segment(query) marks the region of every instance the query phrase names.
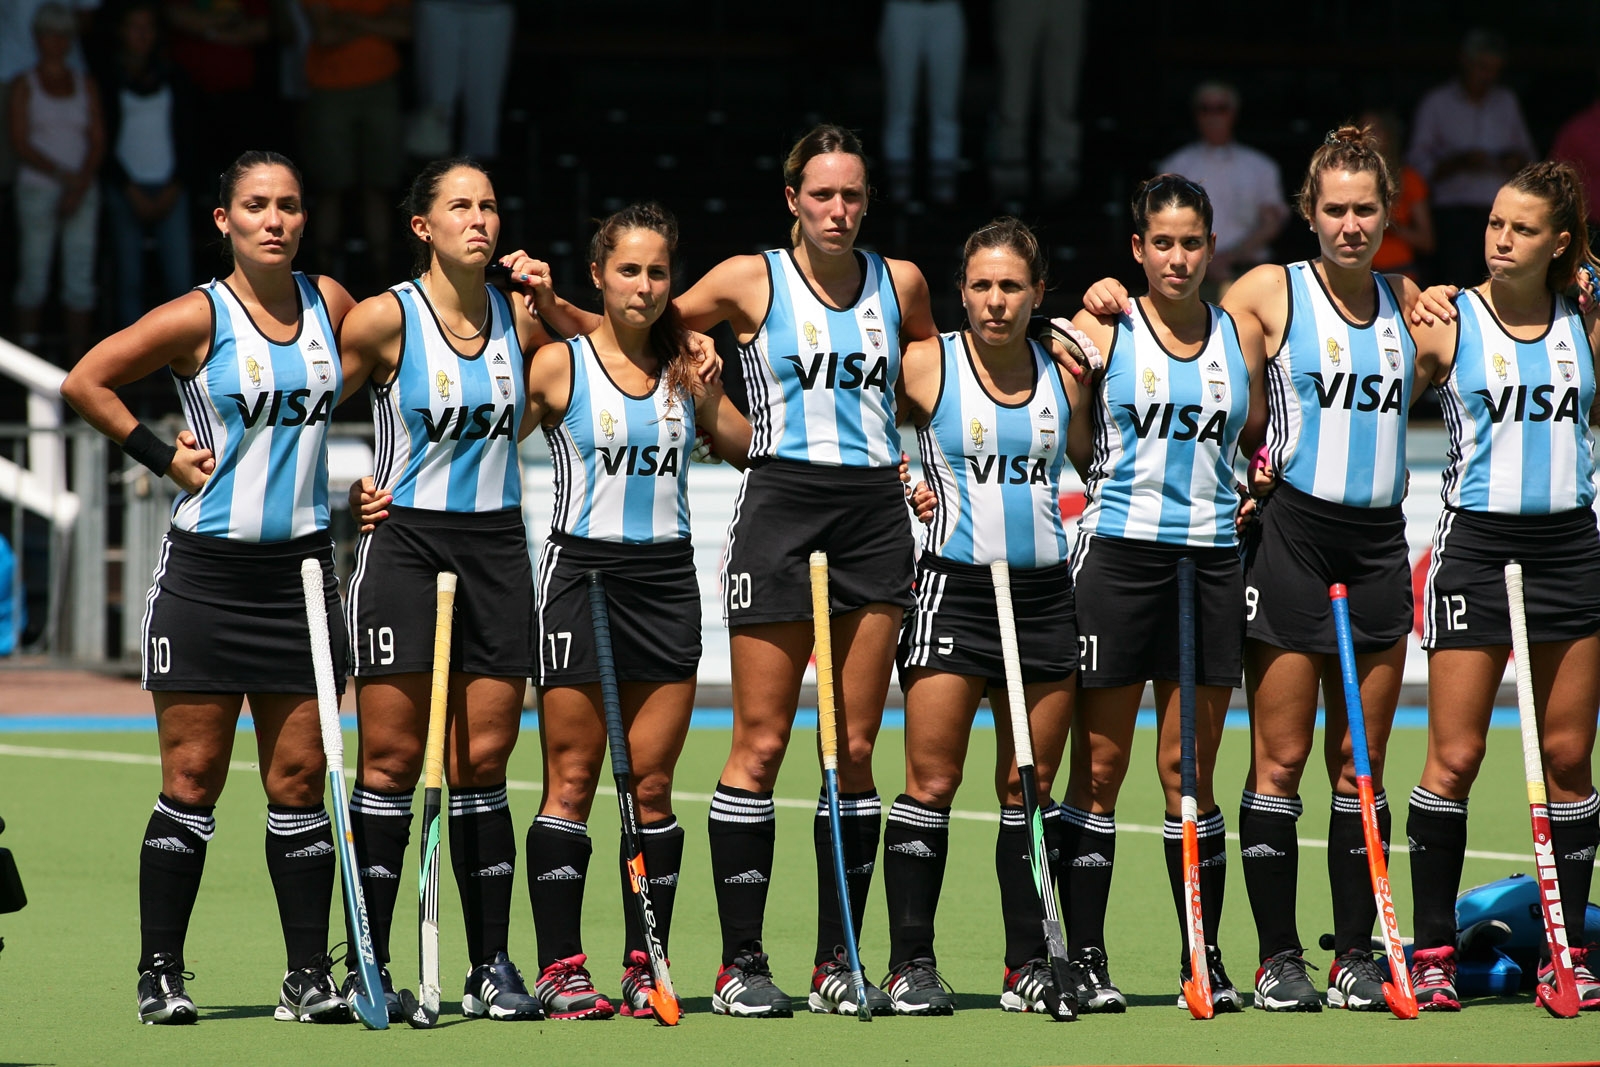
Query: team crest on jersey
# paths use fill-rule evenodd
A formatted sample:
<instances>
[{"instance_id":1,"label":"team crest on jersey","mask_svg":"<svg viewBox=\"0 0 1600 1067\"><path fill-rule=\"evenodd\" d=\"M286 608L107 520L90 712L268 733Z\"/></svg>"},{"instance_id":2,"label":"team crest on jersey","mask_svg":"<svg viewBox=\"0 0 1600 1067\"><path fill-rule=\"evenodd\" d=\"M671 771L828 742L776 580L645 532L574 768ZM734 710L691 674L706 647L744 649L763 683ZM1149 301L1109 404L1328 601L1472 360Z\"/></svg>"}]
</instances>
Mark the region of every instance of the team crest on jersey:
<instances>
[{"instance_id":1,"label":"team crest on jersey","mask_svg":"<svg viewBox=\"0 0 1600 1067\"><path fill-rule=\"evenodd\" d=\"M495 376L495 381L499 392L503 400L510 400L512 393L512 379L508 376Z\"/></svg>"},{"instance_id":2,"label":"team crest on jersey","mask_svg":"<svg viewBox=\"0 0 1600 1067\"><path fill-rule=\"evenodd\" d=\"M1326 350L1329 362L1335 367L1340 366L1342 349L1336 339L1329 337L1326 343Z\"/></svg>"},{"instance_id":3,"label":"team crest on jersey","mask_svg":"<svg viewBox=\"0 0 1600 1067\"><path fill-rule=\"evenodd\" d=\"M883 341L883 331L879 329L869 328L865 332L870 343L875 350L881 349Z\"/></svg>"},{"instance_id":4,"label":"team crest on jersey","mask_svg":"<svg viewBox=\"0 0 1600 1067\"><path fill-rule=\"evenodd\" d=\"M452 381L445 371L441 370L437 372L435 380L436 387L441 398L447 401L450 397Z\"/></svg>"},{"instance_id":5,"label":"team crest on jersey","mask_svg":"<svg viewBox=\"0 0 1600 1067\"><path fill-rule=\"evenodd\" d=\"M975 449L982 449L985 437L985 429L979 418L973 418L969 424L969 435Z\"/></svg>"},{"instance_id":6,"label":"team crest on jersey","mask_svg":"<svg viewBox=\"0 0 1600 1067\"><path fill-rule=\"evenodd\" d=\"M1213 402L1221 402L1226 394L1227 390L1225 381L1213 379L1209 379L1207 384L1209 393Z\"/></svg>"},{"instance_id":7,"label":"team crest on jersey","mask_svg":"<svg viewBox=\"0 0 1600 1067\"><path fill-rule=\"evenodd\" d=\"M615 420L611 413L606 409L602 409L599 415L598 423L601 431L608 441L614 439L615 433Z\"/></svg>"},{"instance_id":8,"label":"team crest on jersey","mask_svg":"<svg viewBox=\"0 0 1600 1067\"><path fill-rule=\"evenodd\" d=\"M1055 437L1056 431L1052 429L1040 429L1039 434L1042 449L1046 452L1053 450L1055 443Z\"/></svg>"},{"instance_id":9,"label":"team crest on jersey","mask_svg":"<svg viewBox=\"0 0 1600 1067\"><path fill-rule=\"evenodd\" d=\"M818 330L812 322L806 321L803 325L803 334L807 342L812 349L817 349L819 342Z\"/></svg>"},{"instance_id":10,"label":"team crest on jersey","mask_svg":"<svg viewBox=\"0 0 1600 1067\"><path fill-rule=\"evenodd\" d=\"M1564 382L1571 382L1575 375L1575 363L1571 361L1563 361L1557 361L1558 370Z\"/></svg>"},{"instance_id":11,"label":"team crest on jersey","mask_svg":"<svg viewBox=\"0 0 1600 1067\"><path fill-rule=\"evenodd\" d=\"M1391 372L1397 373L1400 369L1401 357L1399 350L1393 349L1384 349L1384 354L1386 362Z\"/></svg>"},{"instance_id":12,"label":"team crest on jersey","mask_svg":"<svg viewBox=\"0 0 1600 1067\"><path fill-rule=\"evenodd\" d=\"M682 433L682 426L683 420L676 416L666 416L663 421L666 425L670 442L677 442L681 439Z\"/></svg>"},{"instance_id":13,"label":"team crest on jersey","mask_svg":"<svg viewBox=\"0 0 1600 1067\"><path fill-rule=\"evenodd\" d=\"M1143 388L1148 396L1154 397L1157 391L1156 387L1160 379L1152 368L1147 367L1143 372L1141 379Z\"/></svg>"},{"instance_id":14,"label":"team crest on jersey","mask_svg":"<svg viewBox=\"0 0 1600 1067\"><path fill-rule=\"evenodd\" d=\"M331 363L328 361L320 361L313 361L312 367L319 381L324 384L328 383L330 379L331 369Z\"/></svg>"},{"instance_id":15,"label":"team crest on jersey","mask_svg":"<svg viewBox=\"0 0 1600 1067\"><path fill-rule=\"evenodd\" d=\"M261 381L261 371L259 363L252 355L246 358L245 366L245 370L251 381L252 385L259 386Z\"/></svg>"},{"instance_id":16,"label":"team crest on jersey","mask_svg":"<svg viewBox=\"0 0 1600 1067\"><path fill-rule=\"evenodd\" d=\"M1507 366L1507 362L1501 353L1495 352L1491 358L1491 365L1498 378L1503 381L1507 379L1508 373Z\"/></svg>"}]
</instances>

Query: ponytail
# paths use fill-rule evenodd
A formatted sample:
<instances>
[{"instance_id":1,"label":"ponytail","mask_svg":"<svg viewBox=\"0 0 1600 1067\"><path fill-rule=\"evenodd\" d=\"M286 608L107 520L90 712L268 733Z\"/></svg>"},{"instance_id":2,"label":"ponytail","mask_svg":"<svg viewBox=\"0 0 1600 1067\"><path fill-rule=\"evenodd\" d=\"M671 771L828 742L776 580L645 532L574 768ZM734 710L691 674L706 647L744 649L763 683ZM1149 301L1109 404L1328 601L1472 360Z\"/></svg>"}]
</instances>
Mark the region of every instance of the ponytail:
<instances>
[{"instance_id":1,"label":"ponytail","mask_svg":"<svg viewBox=\"0 0 1600 1067\"><path fill-rule=\"evenodd\" d=\"M1316 203L1320 195L1321 176L1326 171L1370 172L1374 176L1385 213L1389 211L1398 193L1396 181L1380 149L1380 144L1371 127L1345 124L1327 133L1322 144L1313 154L1304 181L1296 199L1296 205L1301 215L1309 221L1313 219Z\"/></svg>"},{"instance_id":2,"label":"ponytail","mask_svg":"<svg viewBox=\"0 0 1600 1067\"><path fill-rule=\"evenodd\" d=\"M1551 224L1554 230L1570 234L1567 247L1547 268L1546 285L1553 292L1562 292L1576 285L1578 272L1583 263L1598 264L1589 245L1587 224L1588 212L1583 184L1575 168L1568 162L1546 161L1526 165L1506 183L1506 187L1545 200L1549 207Z\"/></svg>"}]
</instances>

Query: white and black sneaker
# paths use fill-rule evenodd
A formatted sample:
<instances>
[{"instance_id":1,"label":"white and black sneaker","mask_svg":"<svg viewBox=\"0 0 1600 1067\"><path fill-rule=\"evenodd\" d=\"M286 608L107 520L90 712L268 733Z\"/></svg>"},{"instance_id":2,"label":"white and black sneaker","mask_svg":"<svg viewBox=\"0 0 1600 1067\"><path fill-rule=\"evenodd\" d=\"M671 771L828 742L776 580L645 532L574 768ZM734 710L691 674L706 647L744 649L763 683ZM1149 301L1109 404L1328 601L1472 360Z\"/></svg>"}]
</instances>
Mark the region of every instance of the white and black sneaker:
<instances>
[{"instance_id":1,"label":"white and black sneaker","mask_svg":"<svg viewBox=\"0 0 1600 1067\"><path fill-rule=\"evenodd\" d=\"M315 957L304 967L287 972L282 982L279 1005L273 1015L279 1021L330 1023L348 1023L353 1016L332 975L333 957L325 953Z\"/></svg>"},{"instance_id":2,"label":"white and black sneaker","mask_svg":"<svg viewBox=\"0 0 1600 1067\"><path fill-rule=\"evenodd\" d=\"M856 1016L858 1012L856 994L844 947L836 945L834 958L814 966L811 992L808 997L808 1008L812 1013ZM876 986L863 979L865 1001L871 1015L894 1015L895 1009L892 999Z\"/></svg>"},{"instance_id":3,"label":"white and black sneaker","mask_svg":"<svg viewBox=\"0 0 1600 1067\"><path fill-rule=\"evenodd\" d=\"M1127 1008L1127 998L1110 980L1108 960L1104 951L1098 947L1090 946L1078 950L1073 956L1072 963L1078 984L1077 997L1080 1012L1088 1014L1099 1013L1124 1013Z\"/></svg>"},{"instance_id":4,"label":"white and black sneaker","mask_svg":"<svg viewBox=\"0 0 1600 1067\"><path fill-rule=\"evenodd\" d=\"M486 1017L500 1021L532 1021L545 1019L545 1012L541 999L529 993L520 972L505 952L500 951L491 962L475 966L467 975L462 1001L463 1013L466 1018Z\"/></svg>"},{"instance_id":5,"label":"white and black sneaker","mask_svg":"<svg viewBox=\"0 0 1600 1067\"><path fill-rule=\"evenodd\" d=\"M1256 975L1254 1000L1256 1008L1276 1012L1321 1012L1323 1004L1322 998L1309 978L1307 968L1313 967L1295 948L1277 953L1263 962Z\"/></svg>"},{"instance_id":6,"label":"white and black sneaker","mask_svg":"<svg viewBox=\"0 0 1600 1067\"><path fill-rule=\"evenodd\" d=\"M1225 971L1219 947L1213 945L1207 945L1207 968L1214 1014L1240 1013L1244 1007L1243 998ZM1186 958L1180 967L1180 990L1176 1001L1177 1007L1186 1008L1187 1003L1181 987L1191 979L1191 964Z\"/></svg>"},{"instance_id":7,"label":"white and black sneaker","mask_svg":"<svg viewBox=\"0 0 1600 1067\"><path fill-rule=\"evenodd\" d=\"M185 981L194 978L193 974L184 970L182 961L170 954L158 953L153 957L151 968L140 973L137 985L138 1008L140 1021L148 1025L182 1025L196 1023L198 1016L197 1009L186 991Z\"/></svg>"},{"instance_id":8,"label":"white and black sneaker","mask_svg":"<svg viewBox=\"0 0 1600 1067\"><path fill-rule=\"evenodd\" d=\"M1000 1006L1003 1011L1019 1013L1049 1013L1049 1003L1056 998L1056 990L1049 962L1042 958L1033 958L1014 969L1007 967L1004 975Z\"/></svg>"},{"instance_id":9,"label":"white and black sneaker","mask_svg":"<svg viewBox=\"0 0 1600 1067\"><path fill-rule=\"evenodd\" d=\"M1384 994L1384 984L1388 979L1371 952L1357 949L1336 957L1329 970L1326 1002L1328 1007L1362 1011L1387 1011L1387 1004Z\"/></svg>"},{"instance_id":10,"label":"white and black sneaker","mask_svg":"<svg viewBox=\"0 0 1600 1067\"><path fill-rule=\"evenodd\" d=\"M732 962L721 967L716 978L712 1000L713 1014L757 1018L788 1018L794 1016L791 999L773 983L767 955L757 943L749 952L737 956Z\"/></svg>"},{"instance_id":11,"label":"white and black sneaker","mask_svg":"<svg viewBox=\"0 0 1600 1067\"><path fill-rule=\"evenodd\" d=\"M889 971L882 984L883 990L891 999L895 1014L918 1016L948 1016L953 1014L954 1002L942 977L935 968L935 961L929 958L914 958Z\"/></svg>"},{"instance_id":12,"label":"white and black sneaker","mask_svg":"<svg viewBox=\"0 0 1600 1067\"><path fill-rule=\"evenodd\" d=\"M379 971L383 997L387 1012L387 1018L390 1023L402 1022L406 1017L398 994L395 990L387 966L380 966ZM341 995L347 1003L353 1002L359 980L359 970L349 969L341 989Z\"/></svg>"}]
</instances>

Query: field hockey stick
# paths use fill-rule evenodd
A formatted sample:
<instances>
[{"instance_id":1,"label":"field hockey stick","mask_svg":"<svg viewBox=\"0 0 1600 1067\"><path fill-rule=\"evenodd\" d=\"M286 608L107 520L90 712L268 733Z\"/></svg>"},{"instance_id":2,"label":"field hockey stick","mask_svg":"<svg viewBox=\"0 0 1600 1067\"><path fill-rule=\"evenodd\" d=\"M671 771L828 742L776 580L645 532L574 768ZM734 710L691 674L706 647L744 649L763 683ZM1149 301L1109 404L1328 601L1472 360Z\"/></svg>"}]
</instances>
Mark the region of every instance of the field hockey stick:
<instances>
[{"instance_id":1,"label":"field hockey stick","mask_svg":"<svg viewBox=\"0 0 1600 1067\"><path fill-rule=\"evenodd\" d=\"M655 933L656 919L651 901L636 799L632 786L631 762L624 728L602 574L598 571L588 571L587 576L591 620L594 633L597 664L615 787L619 804L630 899L644 935L654 986L648 993L654 1017L660 1025L673 1026L680 1021L681 1009L672 984L668 961Z\"/></svg>"},{"instance_id":2,"label":"field hockey stick","mask_svg":"<svg viewBox=\"0 0 1600 1067\"><path fill-rule=\"evenodd\" d=\"M371 938L368 916L360 885L344 780L343 742L334 676L321 560L309 558L302 561L301 574L315 678L321 734L327 770L327 799L332 809L347 920L356 942L358 961L357 986L349 1004L362 1023L370 1029L388 1029L387 1009Z\"/></svg>"},{"instance_id":3,"label":"field hockey stick","mask_svg":"<svg viewBox=\"0 0 1600 1067\"><path fill-rule=\"evenodd\" d=\"M1527 633L1521 564L1511 561L1504 570L1511 628L1525 777L1545 933L1555 978L1554 986L1538 982L1535 987L1536 999L1551 1015L1561 1018L1576 1018L1581 1007L1563 913L1549 817L1533 689L1532 668Z\"/></svg>"},{"instance_id":4,"label":"field hockey stick","mask_svg":"<svg viewBox=\"0 0 1600 1067\"><path fill-rule=\"evenodd\" d=\"M1066 1022L1077 1019L1078 1005L1069 964L1040 809L1029 718L1026 705L1008 565L1004 559L990 563L1004 668L1009 717L1023 803L1024 819L1028 827L1028 857L1041 907L1042 925L1056 995L1047 1006L1052 1020Z\"/></svg>"},{"instance_id":5,"label":"field hockey stick","mask_svg":"<svg viewBox=\"0 0 1600 1067\"><path fill-rule=\"evenodd\" d=\"M809 564L813 611L819 734L836 888L850 976L856 997L857 1017L869 1023L872 1018L866 995L866 985L860 961L846 872L840 812L836 713L833 680L827 553L815 550L809 557Z\"/></svg>"},{"instance_id":6,"label":"field hockey stick","mask_svg":"<svg viewBox=\"0 0 1600 1067\"><path fill-rule=\"evenodd\" d=\"M1189 948L1191 977L1181 985L1185 1003L1195 1019L1213 1019L1214 1009L1209 974L1202 899L1198 837L1196 729L1196 650L1195 617L1196 576L1194 560L1184 556L1177 563L1180 715L1180 757L1182 844L1182 866L1184 879L1185 923Z\"/></svg>"},{"instance_id":7,"label":"field hockey stick","mask_svg":"<svg viewBox=\"0 0 1600 1067\"><path fill-rule=\"evenodd\" d=\"M1370 880L1375 899L1392 980L1383 984L1385 1001L1393 1014L1400 1019L1417 1019L1418 1008L1398 927L1383 845L1379 828L1359 679L1356 666L1346 586L1334 583L1329 592L1338 646L1347 720L1351 741Z\"/></svg>"},{"instance_id":8,"label":"field hockey stick","mask_svg":"<svg viewBox=\"0 0 1600 1067\"><path fill-rule=\"evenodd\" d=\"M449 571L437 575L435 636L429 717L424 758L424 797L423 846L419 862L419 983L417 997L407 989L400 992L402 1010L410 1027L421 1029L433 1028L438 1022L440 999L438 906L442 794L454 604L457 576Z\"/></svg>"}]
</instances>

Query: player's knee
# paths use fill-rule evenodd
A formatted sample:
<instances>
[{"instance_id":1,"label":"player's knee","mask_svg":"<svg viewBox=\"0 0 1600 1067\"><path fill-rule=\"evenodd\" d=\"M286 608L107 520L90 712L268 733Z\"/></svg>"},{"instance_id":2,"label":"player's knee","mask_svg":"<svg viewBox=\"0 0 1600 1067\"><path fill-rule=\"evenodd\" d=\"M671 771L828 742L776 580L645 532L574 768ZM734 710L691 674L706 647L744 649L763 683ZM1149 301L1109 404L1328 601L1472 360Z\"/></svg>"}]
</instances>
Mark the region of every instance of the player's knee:
<instances>
[{"instance_id":1,"label":"player's knee","mask_svg":"<svg viewBox=\"0 0 1600 1067\"><path fill-rule=\"evenodd\" d=\"M380 792L400 792L414 788L420 776L422 757L422 745L388 745L381 748L367 747L364 743L360 771L360 781L365 788Z\"/></svg>"},{"instance_id":2,"label":"player's knee","mask_svg":"<svg viewBox=\"0 0 1600 1067\"><path fill-rule=\"evenodd\" d=\"M167 775L163 785L163 792L174 801L193 806L208 806L216 804L222 790L223 776L210 768L194 768L190 769L180 769Z\"/></svg>"},{"instance_id":3,"label":"player's knee","mask_svg":"<svg viewBox=\"0 0 1600 1067\"><path fill-rule=\"evenodd\" d=\"M668 773L657 771L635 776L634 787L635 795L643 818L648 821L664 817L671 812L672 779Z\"/></svg>"},{"instance_id":4,"label":"player's knee","mask_svg":"<svg viewBox=\"0 0 1600 1067\"><path fill-rule=\"evenodd\" d=\"M1547 776L1554 791L1585 798L1592 789L1592 774L1590 753L1577 747L1557 743L1550 746L1544 753L1544 763Z\"/></svg>"},{"instance_id":5,"label":"player's knee","mask_svg":"<svg viewBox=\"0 0 1600 1067\"><path fill-rule=\"evenodd\" d=\"M730 761L740 768L748 778L756 783L761 790L771 789L776 780L787 746L787 737L773 733L751 738L745 738L732 755Z\"/></svg>"},{"instance_id":6,"label":"player's knee","mask_svg":"<svg viewBox=\"0 0 1600 1067\"><path fill-rule=\"evenodd\" d=\"M963 779L959 768L949 767L918 769L914 786L908 783L908 792L920 803L929 807L949 807Z\"/></svg>"},{"instance_id":7,"label":"player's knee","mask_svg":"<svg viewBox=\"0 0 1600 1067\"><path fill-rule=\"evenodd\" d=\"M1127 761L1125 757L1116 758L1096 757L1091 760L1088 774L1084 784L1090 799L1098 804L1110 804L1114 802L1127 770Z\"/></svg>"},{"instance_id":8,"label":"player's knee","mask_svg":"<svg viewBox=\"0 0 1600 1067\"><path fill-rule=\"evenodd\" d=\"M1485 742L1473 739L1460 741L1440 747L1432 756L1433 770L1444 791L1443 795L1454 797L1467 796L1480 768L1485 752Z\"/></svg>"},{"instance_id":9,"label":"player's knee","mask_svg":"<svg viewBox=\"0 0 1600 1067\"><path fill-rule=\"evenodd\" d=\"M841 739L840 761L842 766L871 769L874 746L874 739L862 737L847 736Z\"/></svg>"}]
</instances>

